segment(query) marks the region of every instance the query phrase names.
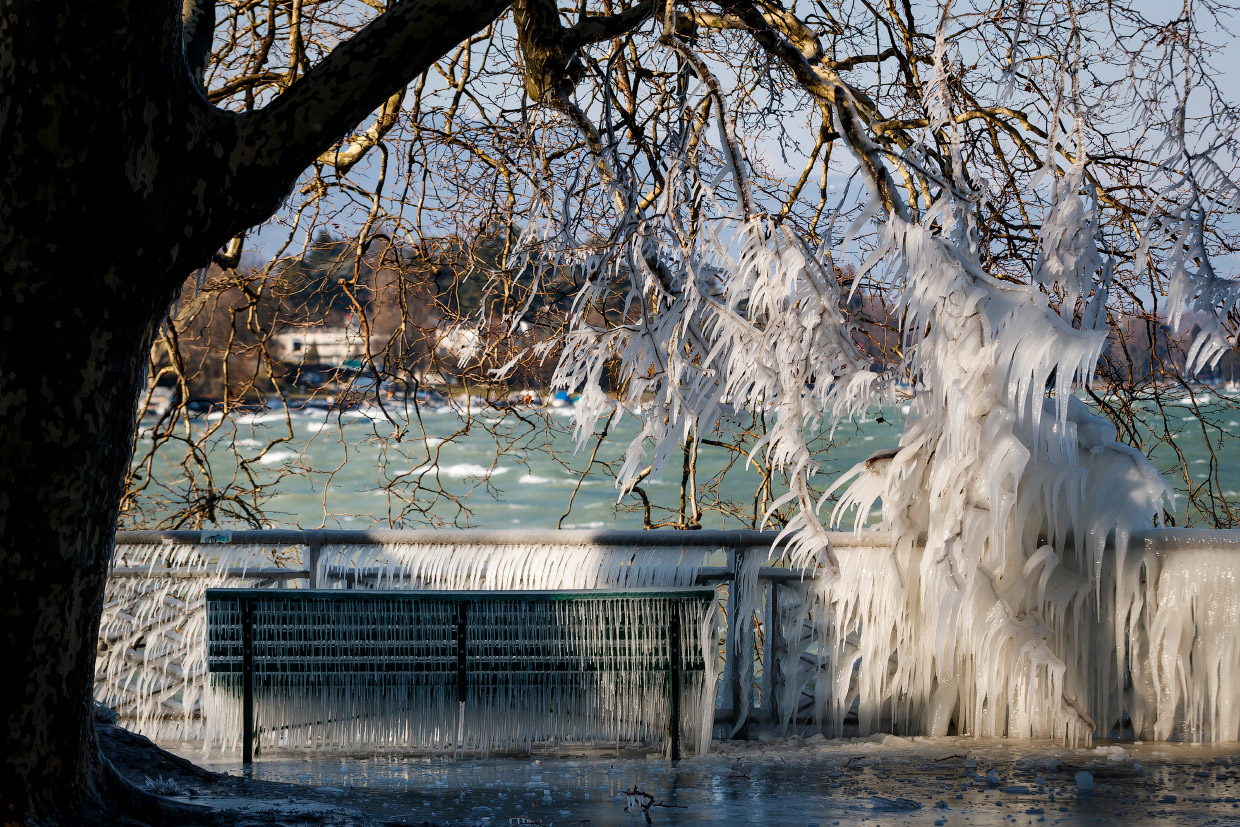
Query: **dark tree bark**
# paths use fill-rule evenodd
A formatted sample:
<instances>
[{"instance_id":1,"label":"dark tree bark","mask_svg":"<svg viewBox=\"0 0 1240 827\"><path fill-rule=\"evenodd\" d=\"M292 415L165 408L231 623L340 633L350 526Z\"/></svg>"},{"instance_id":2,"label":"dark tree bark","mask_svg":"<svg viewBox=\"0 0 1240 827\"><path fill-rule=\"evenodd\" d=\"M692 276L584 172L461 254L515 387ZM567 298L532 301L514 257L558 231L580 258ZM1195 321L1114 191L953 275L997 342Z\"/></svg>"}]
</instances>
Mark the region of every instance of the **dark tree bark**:
<instances>
[{"instance_id":1,"label":"dark tree bark","mask_svg":"<svg viewBox=\"0 0 1240 827\"><path fill-rule=\"evenodd\" d=\"M99 0L74 6L42 0L0 0L0 380L0 721L0 823L46 824L105 819L118 808L141 815L142 799L106 770L95 743L91 717L94 659L104 585L147 349L182 280L236 234L270 216L311 161L449 49L503 12L504 0L405 0L380 16L264 109L244 117L219 111L208 104L182 49L182 0Z\"/></svg>"}]
</instances>

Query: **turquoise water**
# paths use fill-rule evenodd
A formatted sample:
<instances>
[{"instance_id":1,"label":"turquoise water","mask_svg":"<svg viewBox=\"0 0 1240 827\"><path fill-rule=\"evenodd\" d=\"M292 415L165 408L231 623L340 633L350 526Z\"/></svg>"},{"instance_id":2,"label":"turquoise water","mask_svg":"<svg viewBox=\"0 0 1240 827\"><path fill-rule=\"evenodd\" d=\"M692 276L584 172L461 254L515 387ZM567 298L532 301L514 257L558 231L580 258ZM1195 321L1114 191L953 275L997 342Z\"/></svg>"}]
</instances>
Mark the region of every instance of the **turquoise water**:
<instances>
[{"instance_id":1,"label":"turquoise water","mask_svg":"<svg viewBox=\"0 0 1240 827\"><path fill-rule=\"evenodd\" d=\"M214 495L264 486L260 495L213 506L219 526L241 527L237 512L260 513L270 526L348 528L417 526L428 522L490 528L642 527L639 499L631 494L618 501L612 468L618 470L638 424L627 415L614 423L590 465L597 438L589 435L582 450L576 450L567 408L485 408L470 417L445 404L427 404L414 416L370 406L344 412L310 409L202 416L190 421L194 437L209 433L205 455L214 477ZM1177 432L1173 442L1155 448L1154 458L1180 492L1176 523L1184 523L1187 485L1201 486L1213 474L1219 491L1229 503L1240 497L1240 455L1230 433L1240 432L1240 413L1213 395L1198 395L1195 408L1188 399L1172 399L1160 421ZM702 515L703 527L745 527L753 517L761 475L739 453L721 447L702 445L697 464L698 485L718 492L700 497L706 506L719 497L733 502L741 514L728 516L710 510ZM902 409L893 407L839 427L830 442L819 440L820 486L826 488L838 475L877 450L896 446L903 423ZM124 527L174 527L169 519L178 506L157 499L203 502L210 497L210 487L189 485L180 466L186 445L179 440L166 443L156 455L142 512L123 517ZM641 486L653 504L675 509L680 502L682 463L678 455L661 474L652 474ZM149 421L139 442L139 457L149 450ZM1151 402L1133 407L1142 418L1157 413ZM670 516L656 508L651 514L655 522ZM1205 435L1215 442L1213 460ZM191 521L175 527L200 527Z\"/></svg>"}]
</instances>

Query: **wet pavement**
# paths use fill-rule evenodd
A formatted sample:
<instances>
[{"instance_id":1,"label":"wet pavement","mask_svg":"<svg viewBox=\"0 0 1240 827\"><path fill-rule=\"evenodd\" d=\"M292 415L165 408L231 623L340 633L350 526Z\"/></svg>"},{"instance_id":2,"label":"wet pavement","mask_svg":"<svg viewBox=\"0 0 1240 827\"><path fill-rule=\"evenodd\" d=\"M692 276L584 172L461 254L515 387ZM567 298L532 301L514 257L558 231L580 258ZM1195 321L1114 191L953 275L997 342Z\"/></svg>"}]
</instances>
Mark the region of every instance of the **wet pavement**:
<instances>
[{"instance_id":1,"label":"wet pavement","mask_svg":"<svg viewBox=\"0 0 1240 827\"><path fill-rule=\"evenodd\" d=\"M1012 742L963 738L922 739L881 736L866 740L828 740L818 736L803 740L716 743L713 754L672 763L656 757L604 749L493 758L273 751L259 756L249 773L255 778L313 788L313 797L361 810L385 823L522 827L582 825L800 825L804 827L847 825L1154 824L1158 825L1240 825L1240 746L1113 742L1072 750L1056 742ZM204 754L199 746L165 744L198 764L234 775L244 775L236 753Z\"/></svg>"}]
</instances>

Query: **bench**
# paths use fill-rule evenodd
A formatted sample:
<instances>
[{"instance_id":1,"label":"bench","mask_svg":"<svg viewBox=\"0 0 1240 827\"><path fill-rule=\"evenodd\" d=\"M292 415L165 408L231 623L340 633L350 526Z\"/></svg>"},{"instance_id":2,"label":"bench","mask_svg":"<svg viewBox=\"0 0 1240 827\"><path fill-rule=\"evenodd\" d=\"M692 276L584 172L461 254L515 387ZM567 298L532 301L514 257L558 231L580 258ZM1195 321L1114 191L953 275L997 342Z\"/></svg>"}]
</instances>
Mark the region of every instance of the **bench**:
<instances>
[{"instance_id":1,"label":"bench","mask_svg":"<svg viewBox=\"0 0 1240 827\"><path fill-rule=\"evenodd\" d=\"M460 592L440 591L264 589L207 589L208 724L216 732L241 732L243 763L252 762L258 718L267 733L282 733L286 743L356 745L491 750L555 742L663 742L667 756L679 760L686 728L701 750L709 741L714 709L715 591L710 588L605 591Z\"/></svg>"}]
</instances>

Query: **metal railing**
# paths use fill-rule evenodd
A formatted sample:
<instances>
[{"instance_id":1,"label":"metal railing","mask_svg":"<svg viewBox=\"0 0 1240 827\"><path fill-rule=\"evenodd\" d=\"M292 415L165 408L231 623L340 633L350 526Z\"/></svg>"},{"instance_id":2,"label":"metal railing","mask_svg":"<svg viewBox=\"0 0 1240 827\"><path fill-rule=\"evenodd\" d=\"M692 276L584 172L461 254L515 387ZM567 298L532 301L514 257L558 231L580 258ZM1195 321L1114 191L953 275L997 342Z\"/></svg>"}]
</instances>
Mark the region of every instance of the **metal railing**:
<instances>
[{"instance_id":1,"label":"metal railing","mask_svg":"<svg viewBox=\"0 0 1240 827\"><path fill-rule=\"evenodd\" d=\"M718 737L733 736L743 723L770 724L790 717L776 706L782 693L780 664L787 658L813 658L813 653L781 651L786 636L776 633L783 590L813 578L815 573L776 565L758 566L756 574L761 599L752 616L735 623L739 612L737 580L751 554L768 555L778 533L743 530L403 530L278 530L228 531L118 531L117 546L267 547L300 550L296 567L234 567L211 572L154 566L115 566L111 578L191 578L222 574L253 586L288 586L297 583L309 588L349 587L385 575L379 568L320 565L324 547L450 545L477 548L482 554L488 547L532 545L564 547L706 549L718 554L720 564L697 566L696 583L718 588L727 629L722 642L723 667L716 718ZM1191 551L1240 552L1240 530L1161 529L1135 533L1128 544L1160 556ZM831 541L837 548L868 549L883 553L891 547L891 536L884 532L831 532ZM795 719L809 702L802 696L791 716ZM175 693L166 680L160 691L170 699ZM741 633L745 623L751 623L752 635ZM187 682L197 676L185 674Z\"/></svg>"}]
</instances>

